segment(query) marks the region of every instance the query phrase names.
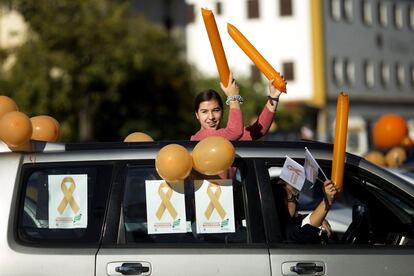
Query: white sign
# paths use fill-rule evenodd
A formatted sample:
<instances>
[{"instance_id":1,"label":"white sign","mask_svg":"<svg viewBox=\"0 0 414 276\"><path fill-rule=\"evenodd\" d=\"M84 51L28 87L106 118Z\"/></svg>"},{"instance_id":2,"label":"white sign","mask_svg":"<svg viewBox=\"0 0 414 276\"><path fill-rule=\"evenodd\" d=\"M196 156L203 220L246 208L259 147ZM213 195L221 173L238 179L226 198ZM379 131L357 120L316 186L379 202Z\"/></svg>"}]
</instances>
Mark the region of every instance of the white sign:
<instances>
[{"instance_id":1,"label":"white sign","mask_svg":"<svg viewBox=\"0 0 414 276\"><path fill-rule=\"evenodd\" d=\"M163 180L146 180L146 196L147 220L148 234L182 233L187 232L187 227L185 206L184 187L183 181L174 184L170 184Z\"/></svg>"},{"instance_id":2,"label":"white sign","mask_svg":"<svg viewBox=\"0 0 414 276\"><path fill-rule=\"evenodd\" d=\"M228 233L235 232L234 210L233 197L233 188L231 179L219 179L215 180L194 180L195 194L196 216L197 233Z\"/></svg>"},{"instance_id":3,"label":"white sign","mask_svg":"<svg viewBox=\"0 0 414 276\"><path fill-rule=\"evenodd\" d=\"M80 174L76 175L48 175L48 185L49 201L48 206L49 224L49 228L63 229L82 228L86 228L88 221L88 191L87 174Z\"/></svg>"},{"instance_id":4,"label":"white sign","mask_svg":"<svg viewBox=\"0 0 414 276\"><path fill-rule=\"evenodd\" d=\"M298 163L292 159L286 156L286 159L281 172L280 178L292 186L299 191L301 190L304 184L306 178L305 177L305 172L303 166Z\"/></svg>"}]
</instances>

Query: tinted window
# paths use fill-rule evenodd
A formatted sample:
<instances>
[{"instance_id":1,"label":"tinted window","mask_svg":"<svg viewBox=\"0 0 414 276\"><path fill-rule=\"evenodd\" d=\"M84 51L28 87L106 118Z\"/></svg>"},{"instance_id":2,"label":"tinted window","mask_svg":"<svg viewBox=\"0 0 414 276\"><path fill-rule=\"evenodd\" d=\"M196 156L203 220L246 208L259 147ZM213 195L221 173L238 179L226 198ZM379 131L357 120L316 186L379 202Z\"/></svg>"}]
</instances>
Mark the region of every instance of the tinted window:
<instances>
[{"instance_id":1,"label":"tinted window","mask_svg":"<svg viewBox=\"0 0 414 276\"><path fill-rule=\"evenodd\" d=\"M31 242L41 246L52 243L61 242L71 245L74 243L93 244L99 241L111 176L112 167L108 165L95 165L87 164L81 165L78 161L77 165L71 164L27 165L23 166L23 178L21 198L19 205L18 236L23 242Z\"/></svg>"},{"instance_id":2,"label":"tinted window","mask_svg":"<svg viewBox=\"0 0 414 276\"><path fill-rule=\"evenodd\" d=\"M177 185L170 185L162 180L153 167L133 166L128 168L122 207L125 233L125 241L127 244L140 243L155 243L159 244L166 243L221 243L225 244L232 243L246 243L251 239L248 235L248 222L245 214L246 206L244 201L245 195L245 187L242 180L240 169L236 168L230 169L231 177L224 177L229 184L227 192L231 190L234 209L234 231L231 230L220 233L201 233L197 225L196 207L197 203L195 194L203 181L209 181L211 184L217 182L218 177L205 176L194 172L182 183ZM169 217L174 217L174 222L181 223L178 219L181 219L179 207L180 203L172 202L172 208L164 208L161 198L168 193L161 190L165 188L171 189L184 198L181 206L185 206L185 230L176 232L166 224L169 233L157 233L156 231L163 231L161 223L154 227L154 222L149 221L148 215L154 217L155 210L160 219L164 216ZM210 215L219 210L217 206L213 206ZM220 203L220 194L216 189L215 196ZM151 209L150 205L152 201L156 203L155 209ZM173 200L170 193L169 198L164 196L163 200ZM229 209L223 206L227 210L227 214L232 213ZM225 187L221 186L221 190L224 192ZM203 214L208 213L207 208ZM152 225L150 230L149 224Z\"/></svg>"}]
</instances>

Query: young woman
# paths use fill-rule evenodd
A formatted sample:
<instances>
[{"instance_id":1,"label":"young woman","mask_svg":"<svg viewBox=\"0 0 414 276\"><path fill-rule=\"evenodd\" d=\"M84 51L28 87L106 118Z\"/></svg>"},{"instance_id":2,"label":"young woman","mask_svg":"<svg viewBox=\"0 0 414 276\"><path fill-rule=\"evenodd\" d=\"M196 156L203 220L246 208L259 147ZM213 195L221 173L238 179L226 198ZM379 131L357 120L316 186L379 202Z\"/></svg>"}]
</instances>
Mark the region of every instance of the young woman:
<instances>
[{"instance_id":1,"label":"young woman","mask_svg":"<svg viewBox=\"0 0 414 276\"><path fill-rule=\"evenodd\" d=\"M274 88L272 84L273 80L269 81L269 95L266 104L257 120L252 124L245 128L243 126L243 122L242 113L240 109L240 104L244 101L239 94L239 88L230 73L227 89L220 83L221 88L227 96L226 104L230 106L229 116L226 128L220 128L220 124L223 114L223 103L219 95L216 91L212 90L203 91L196 96L194 110L196 117L200 124L200 130L192 136L190 140L197 141L210 136L222 136L232 141L237 140L256 140L267 134L272 122L278 103L281 92Z\"/></svg>"},{"instance_id":2,"label":"young woman","mask_svg":"<svg viewBox=\"0 0 414 276\"><path fill-rule=\"evenodd\" d=\"M334 184L331 180L326 180L323 185L324 197L315 209L309 214L307 216L298 214L297 210L298 206L298 200L299 194L297 190L290 185L283 181L279 183L282 187L281 193L283 194L284 203L287 208L287 213L282 220L286 225L285 232L287 241L303 243L319 243L323 239L321 238L322 230L325 231L328 238L332 235L331 229L329 224L325 219L326 216L334 200L337 190Z\"/></svg>"}]
</instances>

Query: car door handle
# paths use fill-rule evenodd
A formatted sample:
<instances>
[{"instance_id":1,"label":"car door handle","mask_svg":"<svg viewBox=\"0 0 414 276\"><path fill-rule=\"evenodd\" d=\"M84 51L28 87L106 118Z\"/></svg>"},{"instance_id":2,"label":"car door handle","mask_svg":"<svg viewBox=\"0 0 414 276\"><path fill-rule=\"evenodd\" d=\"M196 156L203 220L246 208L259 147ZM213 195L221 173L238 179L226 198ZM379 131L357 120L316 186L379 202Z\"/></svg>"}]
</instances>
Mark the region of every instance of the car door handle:
<instances>
[{"instance_id":1,"label":"car door handle","mask_svg":"<svg viewBox=\"0 0 414 276\"><path fill-rule=\"evenodd\" d=\"M139 275L143 273L149 272L149 267L145 266L144 266L140 263L122 263L122 265L120 266L115 267L115 271L124 275Z\"/></svg>"},{"instance_id":2,"label":"car door handle","mask_svg":"<svg viewBox=\"0 0 414 276\"><path fill-rule=\"evenodd\" d=\"M294 272L300 275L307 274L315 275L317 273L323 272L323 266L317 264L312 262L300 262L295 265L290 267L290 271L293 272Z\"/></svg>"}]
</instances>

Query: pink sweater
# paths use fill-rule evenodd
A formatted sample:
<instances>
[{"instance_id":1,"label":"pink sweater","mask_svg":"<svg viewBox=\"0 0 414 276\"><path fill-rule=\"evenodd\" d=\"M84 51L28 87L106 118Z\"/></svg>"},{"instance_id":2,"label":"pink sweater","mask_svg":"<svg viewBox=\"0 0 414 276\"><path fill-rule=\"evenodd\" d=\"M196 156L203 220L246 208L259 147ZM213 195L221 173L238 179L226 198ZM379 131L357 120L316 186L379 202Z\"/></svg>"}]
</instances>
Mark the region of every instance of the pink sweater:
<instances>
[{"instance_id":1,"label":"pink sweater","mask_svg":"<svg viewBox=\"0 0 414 276\"><path fill-rule=\"evenodd\" d=\"M274 113L275 112L272 112L265 106L262 111L257 120L253 124L248 126L245 128L241 137L239 140L256 140L262 137L267 134L273 121Z\"/></svg>"},{"instance_id":2,"label":"pink sweater","mask_svg":"<svg viewBox=\"0 0 414 276\"><path fill-rule=\"evenodd\" d=\"M265 106L255 123L245 128L243 126L242 113L240 109L234 108L230 108L229 116L226 128L223 128L215 130L214 129L200 130L189 139L192 141L198 141L210 136L220 136L226 138L231 141L242 140L256 140L266 135L273 121L274 112L269 111Z\"/></svg>"}]
</instances>

